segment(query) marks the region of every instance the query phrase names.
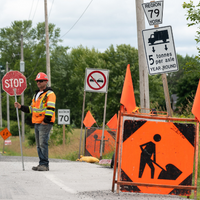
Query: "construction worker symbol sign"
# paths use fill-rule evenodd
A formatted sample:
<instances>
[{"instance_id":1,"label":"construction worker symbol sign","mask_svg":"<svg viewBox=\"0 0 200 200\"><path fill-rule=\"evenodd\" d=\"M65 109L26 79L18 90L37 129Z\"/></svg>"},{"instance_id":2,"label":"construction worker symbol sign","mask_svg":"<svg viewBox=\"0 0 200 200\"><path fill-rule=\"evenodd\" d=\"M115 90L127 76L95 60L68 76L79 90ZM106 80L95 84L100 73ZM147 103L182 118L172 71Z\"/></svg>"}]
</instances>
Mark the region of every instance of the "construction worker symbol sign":
<instances>
[{"instance_id":1,"label":"construction worker symbol sign","mask_svg":"<svg viewBox=\"0 0 200 200\"><path fill-rule=\"evenodd\" d=\"M108 83L108 79L109 71L107 70L91 69L90 69L86 69L85 84L85 91L94 92L108 93L107 92Z\"/></svg>"},{"instance_id":2,"label":"construction worker symbol sign","mask_svg":"<svg viewBox=\"0 0 200 200\"><path fill-rule=\"evenodd\" d=\"M171 185L192 185L192 179L194 155L194 146L195 126L192 124L183 124L168 122L142 121L138 121L126 120L124 124L123 146L121 172L122 181L130 181L140 183ZM144 193L163 194L187 195L191 192L185 189L181 190L180 189L160 187L130 186L122 186L121 191L127 191L140 192Z\"/></svg>"}]
</instances>

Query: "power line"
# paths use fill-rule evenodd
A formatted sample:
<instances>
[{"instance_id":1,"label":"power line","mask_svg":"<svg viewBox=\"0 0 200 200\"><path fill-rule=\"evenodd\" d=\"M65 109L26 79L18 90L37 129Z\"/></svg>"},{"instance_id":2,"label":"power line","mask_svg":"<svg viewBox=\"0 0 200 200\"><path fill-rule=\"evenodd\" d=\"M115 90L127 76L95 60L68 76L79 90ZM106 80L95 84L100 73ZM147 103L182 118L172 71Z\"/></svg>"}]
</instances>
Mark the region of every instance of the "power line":
<instances>
[{"instance_id":1,"label":"power line","mask_svg":"<svg viewBox=\"0 0 200 200\"><path fill-rule=\"evenodd\" d=\"M32 22L35 16L36 11L38 6L39 0L38 0L35 10L32 20Z\"/></svg>"},{"instance_id":2,"label":"power line","mask_svg":"<svg viewBox=\"0 0 200 200\"><path fill-rule=\"evenodd\" d=\"M32 11L34 0L32 2L32 4L31 9L29 15L29 20L32 12Z\"/></svg>"},{"instance_id":3,"label":"power line","mask_svg":"<svg viewBox=\"0 0 200 200\"><path fill-rule=\"evenodd\" d=\"M53 0L51 6L49 13L49 17L50 17L51 11L53 6L54 0Z\"/></svg>"},{"instance_id":4,"label":"power line","mask_svg":"<svg viewBox=\"0 0 200 200\"><path fill-rule=\"evenodd\" d=\"M91 4L93 0L90 1L90 2L84 11L78 19L73 25L61 38L63 37L70 32L73 28L78 22L82 17Z\"/></svg>"}]
</instances>

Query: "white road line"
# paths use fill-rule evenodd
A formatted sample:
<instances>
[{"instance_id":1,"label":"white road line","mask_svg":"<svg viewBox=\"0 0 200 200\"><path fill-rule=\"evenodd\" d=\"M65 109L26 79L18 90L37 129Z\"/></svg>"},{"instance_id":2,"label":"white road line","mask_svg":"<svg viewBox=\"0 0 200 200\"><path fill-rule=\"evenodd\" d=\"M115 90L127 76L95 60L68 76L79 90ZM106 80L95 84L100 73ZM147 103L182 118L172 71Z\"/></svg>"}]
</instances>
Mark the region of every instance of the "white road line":
<instances>
[{"instance_id":1,"label":"white road line","mask_svg":"<svg viewBox=\"0 0 200 200\"><path fill-rule=\"evenodd\" d=\"M77 193L78 192L68 187L63 183L62 182L62 181L57 178L53 175L48 173L46 173L44 174L46 178L47 178L54 183L60 187L67 192L74 194L75 194Z\"/></svg>"}]
</instances>

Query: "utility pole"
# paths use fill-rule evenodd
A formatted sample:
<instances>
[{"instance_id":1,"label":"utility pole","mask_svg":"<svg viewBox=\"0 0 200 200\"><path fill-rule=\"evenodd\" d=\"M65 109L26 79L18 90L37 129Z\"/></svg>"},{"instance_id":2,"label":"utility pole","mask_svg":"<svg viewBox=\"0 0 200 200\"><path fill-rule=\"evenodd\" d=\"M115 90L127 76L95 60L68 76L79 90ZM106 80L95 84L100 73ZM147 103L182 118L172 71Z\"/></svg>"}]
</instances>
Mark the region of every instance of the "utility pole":
<instances>
[{"instance_id":1,"label":"utility pole","mask_svg":"<svg viewBox=\"0 0 200 200\"><path fill-rule=\"evenodd\" d=\"M24 143L25 139L25 116L24 112L21 112L21 116L22 130L22 140ZM23 48L23 32L21 32L21 59L20 66L20 70L22 73L22 75L24 71L21 66L21 65L24 61ZM21 105L24 105L24 91L21 95Z\"/></svg>"},{"instance_id":2,"label":"utility pole","mask_svg":"<svg viewBox=\"0 0 200 200\"><path fill-rule=\"evenodd\" d=\"M171 107L171 103L169 93L167 78L166 73L163 73L162 76L163 86L165 98L167 112L168 114L168 116L172 117L173 113ZM154 25L154 28L158 28L160 26L158 25ZM155 2L154 0L151 2Z\"/></svg>"},{"instance_id":3,"label":"utility pole","mask_svg":"<svg viewBox=\"0 0 200 200\"><path fill-rule=\"evenodd\" d=\"M0 126L2 129L2 101L1 88L1 74L0 76ZM0 73L1 73L1 72L0 71Z\"/></svg>"},{"instance_id":4,"label":"utility pole","mask_svg":"<svg viewBox=\"0 0 200 200\"><path fill-rule=\"evenodd\" d=\"M7 128L10 132L10 120L9 107L9 95L7 92ZM8 62L6 62L6 74L8 71Z\"/></svg>"},{"instance_id":5,"label":"utility pole","mask_svg":"<svg viewBox=\"0 0 200 200\"><path fill-rule=\"evenodd\" d=\"M46 42L46 71L49 81L48 80L48 85L51 86L51 80L50 65L50 61L49 46L49 38L48 25L48 21L47 6L47 0L44 0L45 16L45 26Z\"/></svg>"},{"instance_id":6,"label":"utility pole","mask_svg":"<svg viewBox=\"0 0 200 200\"><path fill-rule=\"evenodd\" d=\"M146 29L145 28L145 23L144 14L142 8L142 6L143 0L136 0L136 9L137 27L138 46L138 52L139 66L139 70L140 88L140 107L143 108L150 108L149 101L149 84L147 66L146 57L144 51L144 46L142 36L142 30ZM145 112L145 110L143 111L142 109L142 112Z\"/></svg>"}]
</instances>

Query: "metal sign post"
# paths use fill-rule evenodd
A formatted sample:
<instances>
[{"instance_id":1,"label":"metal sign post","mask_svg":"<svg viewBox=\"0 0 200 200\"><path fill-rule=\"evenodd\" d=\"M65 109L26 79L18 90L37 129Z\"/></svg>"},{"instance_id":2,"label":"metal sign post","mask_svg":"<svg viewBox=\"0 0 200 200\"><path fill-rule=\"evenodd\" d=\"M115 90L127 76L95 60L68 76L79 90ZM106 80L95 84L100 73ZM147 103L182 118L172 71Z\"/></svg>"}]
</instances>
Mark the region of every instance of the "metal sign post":
<instances>
[{"instance_id":1,"label":"metal sign post","mask_svg":"<svg viewBox=\"0 0 200 200\"><path fill-rule=\"evenodd\" d=\"M85 79L84 91L83 106L82 114L81 129L80 137L79 152L79 159L80 157L81 145L82 135L83 123L85 104L85 99L86 91L91 92L107 93L105 95L104 113L103 118L103 120L102 136L101 143L101 147L100 159L102 159L103 140L104 138L105 121L106 115L107 96L108 86L109 74L109 70L105 69L91 69L86 68Z\"/></svg>"},{"instance_id":2,"label":"metal sign post","mask_svg":"<svg viewBox=\"0 0 200 200\"><path fill-rule=\"evenodd\" d=\"M20 129L19 116L18 112L18 108L16 108L17 117L18 125L19 134L20 142L21 153L22 161L22 166L23 172L25 170L24 167L23 153L22 146L21 136ZM14 88L15 102L17 102L16 89Z\"/></svg>"},{"instance_id":3,"label":"metal sign post","mask_svg":"<svg viewBox=\"0 0 200 200\"><path fill-rule=\"evenodd\" d=\"M101 142L100 153L100 161L102 158L103 146L104 134L105 124L106 112L107 98L107 94L106 92L105 97L104 112L103 121L102 136Z\"/></svg>"},{"instance_id":4,"label":"metal sign post","mask_svg":"<svg viewBox=\"0 0 200 200\"><path fill-rule=\"evenodd\" d=\"M79 156L78 156L80 160L81 145L82 137L83 121L84 115L85 105L85 101L86 91L84 91L83 102L82 110L82 114L81 127L80 137L79 146Z\"/></svg>"}]
</instances>

